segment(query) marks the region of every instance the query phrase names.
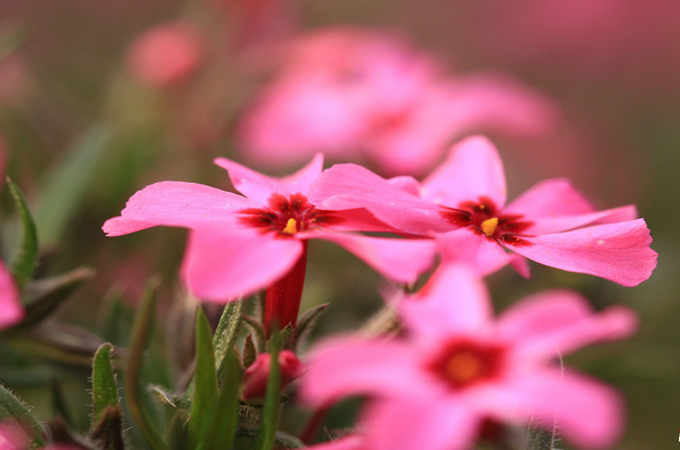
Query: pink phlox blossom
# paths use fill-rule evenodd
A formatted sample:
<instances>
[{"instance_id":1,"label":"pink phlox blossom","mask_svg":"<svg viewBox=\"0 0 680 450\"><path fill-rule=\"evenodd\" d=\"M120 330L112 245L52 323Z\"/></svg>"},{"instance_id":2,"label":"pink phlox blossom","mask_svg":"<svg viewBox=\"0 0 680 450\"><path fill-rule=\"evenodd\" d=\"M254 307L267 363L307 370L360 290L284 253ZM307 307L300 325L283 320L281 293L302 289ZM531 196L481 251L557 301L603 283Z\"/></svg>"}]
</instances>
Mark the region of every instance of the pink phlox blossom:
<instances>
[{"instance_id":1,"label":"pink phlox blossom","mask_svg":"<svg viewBox=\"0 0 680 450\"><path fill-rule=\"evenodd\" d=\"M594 314L585 299L575 292L560 290L542 292L522 300L494 319L486 285L468 269L456 264L443 264L420 292L401 301L398 310L404 329L404 335L391 340L348 337L331 339L312 352L305 376L301 379L300 396L314 407L326 406L347 396L368 395L368 401L362 412L363 433L371 450L460 450L472 448L486 420L517 425L530 423L551 427L556 424L562 436L579 446L590 448L605 447L615 442L622 430L622 405L618 394L610 387L558 365L556 359L592 342L617 340L631 335L637 327L637 318L630 309L620 306L613 306Z\"/></svg>"},{"instance_id":2,"label":"pink phlox blossom","mask_svg":"<svg viewBox=\"0 0 680 450\"><path fill-rule=\"evenodd\" d=\"M0 260L0 329L6 328L20 322L24 316L24 311L19 300L19 292L12 276L6 266Z\"/></svg>"},{"instance_id":3,"label":"pink phlox blossom","mask_svg":"<svg viewBox=\"0 0 680 450\"><path fill-rule=\"evenodd\" d=\"M198 31L188 24L179 22L159 25L141 34L133 43L128 54L128 64L130 72L140 80L152 86L164 88L174 85L186 79L194 73L204 58L206 50L204 40Z\"/></svg>"},{"instance_id":4,"label":"pink phlox blossom","mask_svg":"<svg viewBox=\"0 0 680 450\"><path fill-rule=\"evenodd\" d=\"M453 147L447 159L420 184L414 178L403 177L387 180L364 168L353 164L336 165L325 172L310 191L310 199L325 210L341 210L352 208L366 208L376 217L404 234L422 236L438 236L443 260L465 260L485 275L508 262L524 276L529 276L529 268L521 256L548 266L574 272L596 275L626 286L634 286L649 278L657 263L657 254L649 247L652 240L644 219L637 219L637 209L632 205L598 211L565 179L550 179L539 183L506 205L507 194L504 170L497 150L486 138L475 136L466 139Z\"/></svg>"},{"instance_id":5,"label":"pink phlox blossom","mask_svg":"<svg viewBox=\"0 0 680 450\"><path fill-rule=\"evenodd\" d=\"M204 300L222 302L260 290L285 275L303 254L305 240L320 239L330 241L346 248L389 279L404 283L412 282L433 263L434 243L429 240L408 240L370 237L346 231L392 231L391 227L377 220L365 210L355 209L340 212L320 210L307 199L307 192L322 172L323 158L319 153L308 165L293 175L282 178L267 177L225 158L218 158L215 163L227 170L234 186L243 196L199 184L167 181L148 186L132 196L120 216L107 221L102 229L110 236L118 236L161 225L187 228L191 230L181 271L182 277L191 292Z\"/></svg>"},{"instance_id":6,"label":"pink phlox blossom","mask_svg":"<svg viewBox=\"0 0 680 450\"><path fill-rule=\"evenodd\" d=\"M389 174L413 174L423 172L440 159L447 142L475 129L499 130L507 133L530 135L543 134L553 126L557 113L554 105L531 90L501 76L488 74L452 77L446 77L433 57L416 49L395 33L382 33L346 27L318 30L294 42L285 57L279 74L245 114L238 133L244 155L254 161L275 166L300 161L317 151L322 151L334 158L372 161Z\"/></svg>"}]
</instances>

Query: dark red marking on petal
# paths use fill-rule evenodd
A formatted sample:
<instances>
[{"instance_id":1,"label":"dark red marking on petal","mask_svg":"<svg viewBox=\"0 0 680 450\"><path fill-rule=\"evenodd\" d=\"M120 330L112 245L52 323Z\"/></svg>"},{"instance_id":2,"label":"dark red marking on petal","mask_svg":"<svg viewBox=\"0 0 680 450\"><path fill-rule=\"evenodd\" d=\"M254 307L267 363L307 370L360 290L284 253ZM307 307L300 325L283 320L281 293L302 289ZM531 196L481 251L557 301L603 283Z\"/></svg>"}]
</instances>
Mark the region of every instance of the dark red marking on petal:
<instances>
[{"instance_id":1,"label":"dark red marking on petal","mask_svg":"<svg viewBox=\"0 0 680 450\"><path fill-rule=\"evenodd\" d=\"M507 348L501 345L478 342L464 338L454 338L445 343L438 355L428 363L426 369L433 373L453 390L461 390L477 384L498 379L502 376L505 364Z\"/></svg>"},{"instance_id":2,"label":"dark red marking on petal","mask_svg":"<svg viewBox=\"0 0 680 450\"><path fill-rule=\"evenodd\" d=\"M521 239L521 234L534 224L531 221L523 220L523 216L518 214L502 214L492 200L486 197L481 197L476 201L468 201L460 203L457 208L443 207L441 214L446 221L455 227L459 228L468 227L478 234L496 242L517 246L522 245L532 245L528 241ZM487 235L483 230L482 224L486 221L493 218L497 218L498 222L494 231Z\"/></svg>"},{"instance_id":3,"label":"dark red marking on petal","mask_svg":"<svg viewBox=\"0 0 680 450\"><path fill-rule=\"evenodd\" d=\"M308 200L306 196L298 193L287 197L275 193L268 199L268 207L260 208L248 208L240 211L240 221L245 225L259 229L262 233L276 232L282 237L290 237L293 233L285 232L291 219L295 220L295 230L299 232L319 227L337 224L344 220L334 212L316 209Z\"/></svg>"}]
</instances>

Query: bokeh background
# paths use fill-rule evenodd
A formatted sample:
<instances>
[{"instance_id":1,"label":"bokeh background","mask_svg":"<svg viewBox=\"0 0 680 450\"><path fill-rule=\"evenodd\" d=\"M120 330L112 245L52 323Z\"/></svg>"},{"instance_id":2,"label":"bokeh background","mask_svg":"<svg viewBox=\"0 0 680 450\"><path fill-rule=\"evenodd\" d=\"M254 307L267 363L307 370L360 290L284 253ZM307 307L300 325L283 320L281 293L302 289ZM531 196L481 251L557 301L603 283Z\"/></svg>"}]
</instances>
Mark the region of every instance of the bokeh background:
<instances>
[{"instance_id":1,"label":"bokeh background","mask_svg":"<svg viewBox=\"0 0 680 450\"><path fill-rule=\"evenodd\" d=\"M38 223L42 254L38 276L54 275L81 266L93 267L98 273L50 320L82 328L103 339L101 316L113 299L130 315L150 275L163 276L157 360L172 359L168 354L186 352L185 343L163 337L163 326L176 326L186 304L176 301L181 290L176 276L183 252L185 230L157 229L121 238L104 238L100 225L120 212L128 196L147 184L163 180L191 181L229 189L226 174L211 163L218 155L246 161L254 168L282 174L294 166L276 168L245 154L236 137L241 119L277 72L284 45L311 30L349 26L397 34L438 61L450 77L487 73L502 74L550 99L559 107L559 118L550 131L526 137L475 126L463 133L486 132L498 145L507 167L510 198L544 177L567 176L600 208L636 203L651 231L660 262L651 279L634 288L624 288L606 281L534 266L534 279L526 282L508 269L490 278L499 309L522 295L551 287L570 287L584 292L598 309L615 302L630 305L640 314L641 328L634 340L586 349L566 361L622 389L628 404L628 426L620 449L673 448L680 423L680 276L680 201L680 4L675 0L602 0L597 2L549 0L370 1L181 0L0 0L0 147L4 149L4 170L25 192ZM87 369L57 359L46 349L24 344L0 343L0 380L32 404L41 419L51 418L59 401L76 428L87 429ZM381 306L381 279L340 249L313 243L303 308L330 301L316 335L356 328ZM16 246L16 213L5 191L2 200L3 260ZM140 50L144 35L159 28L179 31L180 43L170 39ZM158 382L172 385L180 367L157 375ZM111 332L125 346L124 328Z\"/></svg>"}]
</instances>

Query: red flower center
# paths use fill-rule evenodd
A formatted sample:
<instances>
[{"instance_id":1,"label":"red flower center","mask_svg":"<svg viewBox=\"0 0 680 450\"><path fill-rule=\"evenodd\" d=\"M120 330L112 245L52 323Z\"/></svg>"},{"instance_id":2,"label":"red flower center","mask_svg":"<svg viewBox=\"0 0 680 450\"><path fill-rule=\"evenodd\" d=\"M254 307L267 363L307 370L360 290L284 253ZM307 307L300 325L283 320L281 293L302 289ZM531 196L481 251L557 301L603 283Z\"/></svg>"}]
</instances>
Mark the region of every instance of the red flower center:
<instances>
[{"instance_id":1,"label":"red flower center","mask_svg":"<svg viewBox=\"0 0 680 450\"><path fill-rule=\"evenodd\" d=\"M490 239L513 245L525 245L529 243L519 237L523 231L530 227L533 223L529 221L523 220L523 216L518 214L500 214L495 204L489 199L481 196L477 202L471 201L462 203L456 208L446 207L442 214L447 221L456 226L461 227L469 227L478 234L483 235Z\"/></svg>"},{"instance_id":2,"label":"red flower center","mask_svg":"<svg viewBox=\"0 0 680 450\"><path fill-rule=\"evenodd\" d=\"M330 211L316 209L303 194L296 193L287 198L280 194L272 194L268 201L269 207L263 208L248 208L240 211L242 223L259 229L264 233L273 231L282 236L291 236L298 232L304 231L319 226L339 223L342 219Z\"/></svg>"},{"instance_id":3,"label":"red flower center","mask_svg":"<svg viewBox=\"0 0 680 450\"><path fill-rule=\"evenodd\" d=\"M446 344L441 352L428 364L428 368L455 390L463 389L478 383L495 379L500 376L504 363L506 348L498 345L485 344L464 339L453 339Z\"/></svg>"}]
</instances>

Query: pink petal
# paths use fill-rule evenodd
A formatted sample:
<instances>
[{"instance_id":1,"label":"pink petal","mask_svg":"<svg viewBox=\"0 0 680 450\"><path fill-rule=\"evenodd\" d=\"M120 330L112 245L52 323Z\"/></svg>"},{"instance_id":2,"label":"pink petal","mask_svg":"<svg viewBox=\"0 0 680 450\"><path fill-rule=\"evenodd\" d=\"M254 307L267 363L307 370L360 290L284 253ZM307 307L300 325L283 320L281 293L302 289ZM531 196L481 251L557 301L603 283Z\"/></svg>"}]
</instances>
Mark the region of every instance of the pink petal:
<instances>
[{"instance_id":1,"label":"pink petal","mask_svg":"<svg viewBox=\"0 0 680 450\"><path fill-rule=\"evenodd\" d=\"M366 209L361 208L359 209L353 209L338 211L334 212L335 216L341 220L337 223L332 223L326 224L321 228L336 231L352 231L375 232L386 232L397 233L397 230L385 223L379 220Z\"/></svg>"},{"instance_id":2,"label":"pink petal","mask_svg":"<svg viewBox=\"0 0 680 450\"><path fill-rule=\"evenodd\" d=\"M24 311L19 301L19 293L13 278L3 263L0 261L0 329L8 327L20 322L24 315Z\"/></svg>"},{"instance_id":3,"label":"pink petal","mask_svg":"<svg viewBox=\"0 0 680 450\"><path fill-rule=\"evenodd\" d=\"M420 386L427 387L429 379L420 368L422 357L414 348L397 341L362 341L355 338L336 339L316 347L309 359L308 370L300 380L300 393L302 400L314 406L325 406L344 397L365 394L375 396L393 396L405 392L413 392L415 396Z\"/></svg>"},{"instance_id":4,"label":"pink petal","mask_svg":"<svg viewBox=\"0 0 680 450\"><path fill-rule=\"evenodd\" d=\"M504 213L525 215L532 220L539 218L557 217L589 213L596 211L589 201L579 192L575 189L567 179L550 179L538 183L518 197L504 208Z\"/></svg>"},{"instance_id":5,"label":"pink petal","mask_svg":"<svg viewBox=\"0 0 680 450\"><path fill-rule=\"evenodd\" d=\"M435 243L431 240L413 240L369 237L360 235L325 232L318 230L309 233L305 236L331 241L343 247L357 256L374 269L389 279L406 284L414 283L420 274L432 266L435 252Z\"/></svg>"},{"instance_id":6,"label":"pink petal","mask_svg":"<svg viewBox=\"0 0 680 450\"><path fill-rule=\"evenodd\" d=\"M394 185L372 172L360 166L352 164L340 164L327 169L309 189L309 199L320 209L339 210L366 208L377 218L404 233L419 235L426 235L450 230L451 226L441 219L438 207L422 200L408 191L402 189L400 185Z\"/></svg>"},{"instance_id":7,"label":"pink petal","mask_svg":"<svg viewBox=\"0 0 680 450\"><path fill-rule=\"evenodd\" d=\"M283 178L274 178L266 176L225 158L215 158L215 164L227 170L234 187L245 196L265 205L273 193L287 196L298 193L305 194L311 183L315 181L323 170L323 155L318 153L307 165L294 174Z\"/></svg>"},{"instance_id":8,"label":"pink petal","mask_svg":"<svg viewBox=\"0 0 680 450\"><path fill-rule=\"evenodd\" d=\"M649 278L657 263L657 254L649 246L652 240L643 218L631 221L593 226L577 230L534 237L521 237L531 245L505 245L517 253L545 265L569 271L599 276L625 286L634 286Z\"/></svg>"},{"instance_id":9,"label":"pink petal","mask_svg":"<svg viewBox=\"0 0 680 450\"><path fill-rule=\"evenodd\" d=\"M466 139L452 147L448 159L422 183L422 197L431 202L457 208L462 203L470 201L478 201L482 196L492 200L497 208L502 208L505 204L507 192L503 166L497 151L492 143L486 138L479 136L475 136Z\"/></svg>"},{"instance_id":10,"label":"pink petal","mask_svg":"<svg viewBox=\"0 0 680 450\"><path fill-rule=\"evenodd\" d=\"M480 276L485 276L491 274L513 261L513 256L505 251L505 249L494 240L490 240L468 228L464 228L446 233L439 234L436 238L443 263L456 263L467 266L472 271Z\"/></svg>"},{"instance_id":11,"label":"pink petal","mask_svg":"<svg viewBox=\"0 0 680 450\"><path fill-rule=\"evenodd\" d=\"M262 234L257 231L234 229L213 229L194 230L190 233L185 256L181 270L182 277L191 292L202 300L224 303L241 296L246 296L264 288L287 273L301 255L303 248L302 243L295 239L277 237L274 233Z\"/></svg>"},{"instance_id":12,"label":"pink petal","mask_svg":"<svg viewBox=\"0 0 680 450\"><path fill-rule=\"evenodd\" d=\"M135 193L128 201L120 216L108 220L103 227L104 232L109 236L118 236L160 225L192 228L209 225L232 224L237 220L233 213L243 209L259 206L248 199L237 195L199 184L191 183L166 181L150 185Z\"/></svg>"},{"instance_id":13,"label":"pink petal","mask_svg":"<svg viewBox=\"0 0 680 450\"><path fill-rule=\"evenodd\" d=\"M594 448L607 448L615 443L622 431L623 421L623 410L620 398L614 389L571 372L561 373L555 370L525 375L498 386L485 398L477 398L478 407L501 420L510 420L522 423L535 422L549 428L556 424L560 433L579 447Z\"/></svg>"},{"instance_id":14,"label":"pink petal","mask_svg":"<svg viewBox=\"0 0 680 450\"><path fill-rule=\"evenodd\" d=\"M629 205L622 207L584 214L555 217L537 218L532 225L522 232L523 235L537 235L555 233L566 231L589 225L611 223L633 220L638 215L635 206ZM528 217L526 218L533 221L533 218Z\"/></svg>"},{"instance_id":15,"label":"pink petal","mask_svg":"<svg viewBox=\"0 0 680 450\"><path fill-rule=\"evenodd\" d=\"M478 333L490 324L492 313L492 307L488 292L482 280L467 268L458 264L448 264L444 263L437 270L423 288L416 294L400 302L399 311L407 329L413 332L414 337L428 341L441 342L442 336L453 334Z\"/></svg>"},{"instance_id":16,"label":"pink petal","mask_svg":"<svg viewBox=\"0 0 680 450\"><path fill-rule=\"evenodd\" d=\"M411 176L397 176L387 180L390 185L398 188L417 197L421 196L420 195L420 183L416 179Z\"/></svg>"},{"instance_id":17,"label":"pink petal","mask_svg":"<svg viewBox=\"0 0 680 450\"><path fill-rule=\"evenodd\" d=\"M544 358L567 354L579 348L594 342L616 340L631 336L637 328L637 317L633 311L622 306L613 306L599 313L594 312L585 298L575 292L563 290L555 290L540 293L526 298L509 308L498 320L498 332L501 339L512 342L517 351L535 357Z\"/></svg>"},{"instance_id":18,"label":"pink petal","mask_svg":"<svg viewBox=\"0 0 680 450\"><path fill-rule=\"evenodd\" d=\"M475 440L480 424L480 418L464 404L460 402L444 401L440 398L436 399L398 398L372 401L362 415L367 426L368 447L372 450L412 450L416 449L439 450L465 450L471 448Z\"/></svg>"}]
</instances>

